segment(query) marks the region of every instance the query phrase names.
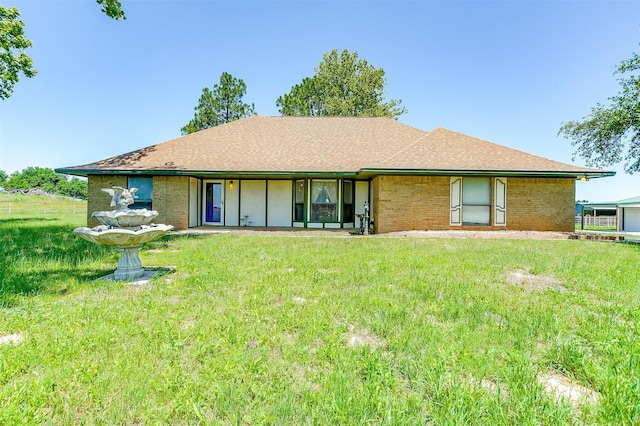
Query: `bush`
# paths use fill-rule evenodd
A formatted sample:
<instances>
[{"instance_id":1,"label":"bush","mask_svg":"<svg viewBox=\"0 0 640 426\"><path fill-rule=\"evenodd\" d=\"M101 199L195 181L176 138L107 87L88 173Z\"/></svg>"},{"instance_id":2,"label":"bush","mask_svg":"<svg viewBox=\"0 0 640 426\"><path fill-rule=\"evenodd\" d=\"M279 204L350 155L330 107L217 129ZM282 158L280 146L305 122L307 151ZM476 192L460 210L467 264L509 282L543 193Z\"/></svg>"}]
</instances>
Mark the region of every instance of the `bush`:
<instances>
[{"instance_id":1,"label":"bush","mask_svg":"<svg viewBox=\"0 0 640 426\"><path fill-rule=\"evenodd\" d=\"M77 178L68 179L66 175L57 173L52 169L48 168L34 167L29 167L19 172L12 173L3 185L6 189L23 190L39 189L47 193L67 196L75 198L87 199L87 182Z\"/></svg>"}]
</instances>

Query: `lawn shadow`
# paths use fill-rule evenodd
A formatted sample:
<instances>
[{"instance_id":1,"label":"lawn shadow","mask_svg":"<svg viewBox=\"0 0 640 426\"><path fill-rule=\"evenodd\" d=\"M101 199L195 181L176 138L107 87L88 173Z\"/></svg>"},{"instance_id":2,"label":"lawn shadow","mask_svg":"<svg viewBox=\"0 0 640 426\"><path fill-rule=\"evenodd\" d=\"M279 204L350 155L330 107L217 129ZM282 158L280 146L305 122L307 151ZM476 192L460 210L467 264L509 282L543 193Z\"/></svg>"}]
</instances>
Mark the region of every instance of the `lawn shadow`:
<instances>
[{"instance_id":1,"label":"lawn shadow","mask_svg":"<svg viewBox=\"0 0 640 426\"><path fill-rule=\"evenodd\" d=\"M3 248L3 254L0 258L0 306L13 305L17 295L33 295L50 292L59 293L71 281L90 281L112 272L113 268L100 267L89 270L82 264L90 262L99 262L108 257L115 257L117 253L109 248L90 243L74 235L72 226L54 220L38 219L13 219L9 221L0 221L0 244Z\"/></svg>"}]
</instances>

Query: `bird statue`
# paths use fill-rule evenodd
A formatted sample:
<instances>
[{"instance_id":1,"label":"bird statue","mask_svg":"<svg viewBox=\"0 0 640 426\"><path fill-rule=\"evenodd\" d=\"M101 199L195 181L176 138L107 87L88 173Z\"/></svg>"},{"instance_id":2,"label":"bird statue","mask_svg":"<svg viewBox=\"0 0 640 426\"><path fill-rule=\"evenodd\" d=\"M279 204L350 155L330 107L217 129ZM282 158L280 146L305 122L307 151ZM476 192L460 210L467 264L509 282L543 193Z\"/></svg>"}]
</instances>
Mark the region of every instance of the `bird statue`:
<instances>
[{"instance_id":1,"label":"bird statue","mask_svg":"<svg viewBox=\"0 0 640 426\"><path fill-rule=\"evenodd\" d=\"M138 188L132 188L128 189L118 186L114 186L111 188L102 188L102 191L109 194L112 198L110 205L112 207L118 206L119 211L127 210L131 204L135 203L134 199L138 198L135 194L138 190Z\"/></svg>"}]
</instances>

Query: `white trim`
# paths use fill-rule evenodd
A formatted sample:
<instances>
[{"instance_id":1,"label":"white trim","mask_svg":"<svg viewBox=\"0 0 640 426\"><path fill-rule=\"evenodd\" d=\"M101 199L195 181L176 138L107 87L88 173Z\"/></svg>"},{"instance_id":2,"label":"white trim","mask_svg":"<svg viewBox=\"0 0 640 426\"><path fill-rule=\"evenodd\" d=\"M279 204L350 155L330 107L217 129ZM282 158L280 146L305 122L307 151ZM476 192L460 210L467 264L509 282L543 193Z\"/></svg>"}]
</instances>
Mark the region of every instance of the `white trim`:
<instances>
[{"instance_id":1,"label":"white trim","mask_svg":"<svg viewBox=\"0 0 640 426\"><path fill-rule=\"evenodd\" d=\"M507 178L495 177L494 194L494 226L506 226L507 222Z\"/></svg>"},{"instance_id":2,"label":"white trim","mask_svg":"<svg viewBox=\"0 0 640 426\"><path fill-rule=\"evenodd\" d=\"M450 177L450 226L462 226L462 177Z\"/></svg>"},{"instance_id":3,"label":"white trim","mask_svg":"<svg viewBox=\"0 0 640 426\"><path fill-rule=\"evenodd\" d=\"M189 205L188 212L188 227L194 227L198 226L199 197L198 182L197 178L189 177L188 190L188 201Z\"/></svg>"}]
</instances>

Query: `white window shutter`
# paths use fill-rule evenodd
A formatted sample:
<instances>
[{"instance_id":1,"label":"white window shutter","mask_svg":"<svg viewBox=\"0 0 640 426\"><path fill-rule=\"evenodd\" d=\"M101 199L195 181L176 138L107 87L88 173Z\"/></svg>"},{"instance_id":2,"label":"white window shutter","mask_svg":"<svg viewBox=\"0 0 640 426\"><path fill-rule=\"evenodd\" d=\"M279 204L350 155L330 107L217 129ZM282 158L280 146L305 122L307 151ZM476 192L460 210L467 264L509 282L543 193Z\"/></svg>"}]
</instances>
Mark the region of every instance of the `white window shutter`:
<instances>
[{"instance_id":1,"label":"white window shutter","mask_svg":"<svg viewBox=\"0 0 640 426\"><path fill-rule=\"evenodd\" d=\"M450 225L454 225L458 226L462 225L462 177L450 177Z\"/></svg>"},{"instance_id":2,"label":"white window shutter","mask_svg":"<svg viewBox=\"0 0 640 426\"><path fill-rule=\"evenodd\" d=\"M494 226L506 226L506 202L507 180L506 178L495 178L494 206Z\"/></svg>"}]
</instances>

